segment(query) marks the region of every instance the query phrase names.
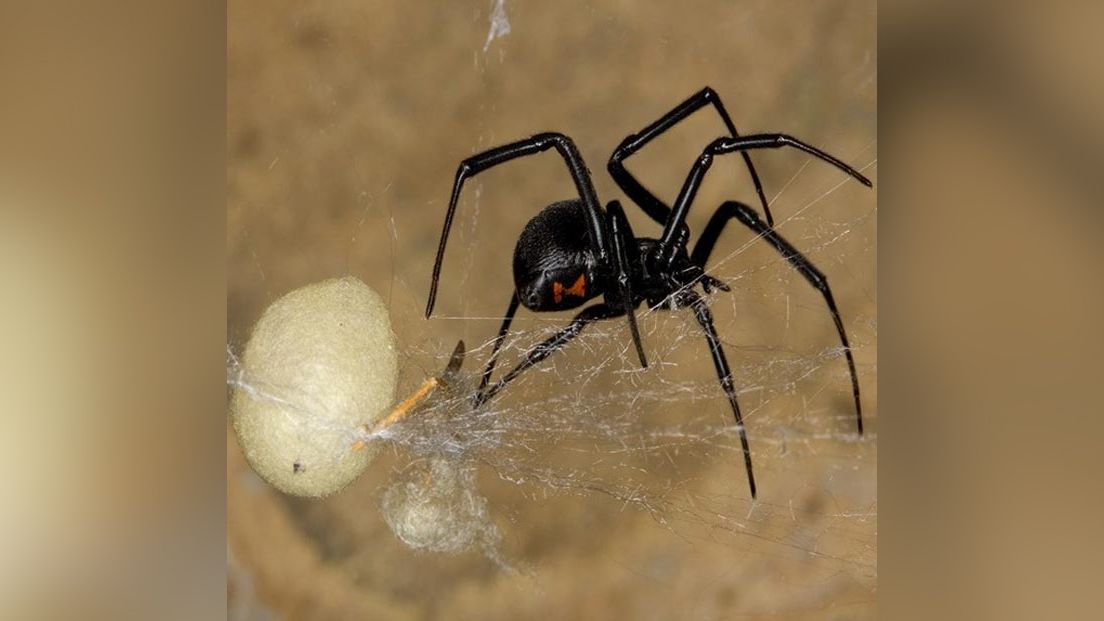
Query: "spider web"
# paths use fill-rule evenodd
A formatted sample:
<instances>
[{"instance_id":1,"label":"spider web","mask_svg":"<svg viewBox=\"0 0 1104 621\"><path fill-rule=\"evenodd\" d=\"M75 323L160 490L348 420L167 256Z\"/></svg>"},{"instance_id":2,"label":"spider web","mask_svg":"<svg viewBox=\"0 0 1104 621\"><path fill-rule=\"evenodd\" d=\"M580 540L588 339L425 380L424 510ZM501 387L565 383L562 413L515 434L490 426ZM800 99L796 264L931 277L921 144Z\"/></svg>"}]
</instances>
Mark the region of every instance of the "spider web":
<instances>
[{"instance_id":1,"label":"spider web","mask_svg":"<svg viewBox=\"0 0 1104 621\"><path fill-rule=\"evenodd\" d=\"M702 333L689 310L639 308L638 317L650 368L640 369L623 319L593 323L574 342L511 384L497 399L475 412L470 403L502 317L478 314L485 300L470 298L419 327L397 321L404 361L403 388L410 393L422 379L439 374L449 359L451 335L459 331L469 350L457 380L374 441L387 442L402 454L395 468L397 481L422 462L445 459L459 470L479 470L492 508L454 526L462 538L480 530L487 554L508 568L513 562L499 550L497 522L518 522L517 501L538 502L552 495L595 497L646 513L658 527L678 536L703 537L744 549L778 546L872 577L876 551L865 532L876 517L872 472L874 433L860 439L855 432L847 367L824 301L781 257L733 221L707 268L734 289L707 296L734 374L761 492L759 501L750 501L737 430L711 363ZM854 213L841 220L816 214L817 205L851 189L842 175L814 174L815 191L798 194L809 163L805 163L772 199L778 229L828 274L854 273L855 266L832 259L834 251L871 231L875 212ZM456 289L472 289L488 241L479 237L483 185L474 182L464 217L454 234L444 272L461 274ZM502 346L496 378L523 358L527 350L565 325L573 313L558 313L552 318L522 311ZM877 320L846 298L840 302L859 364L867 422L875 411L872 356ZM396 269L388 286L397 318L417 316L421 288ZM229 348L230 384L284 404L296 402L291 387L257 389L242 372ZM509 293L508 279L478 277ZM857 295L872 299L871 283L861 283ZM396 244L403 237L393 220L389 229ZM442 301L455 294L445 286Z\"/></svg>"},{"instance_id":2,"label":"spider web","mask_svg":"<svg viewBox=\"0 0 1104 621\"><path fill-rule=\"evenodd\" d=\"M872 548L839 557L819 549L828 533L845 537L856 516L875 517L875 504L837 512L825 511L817 519L821 532L808 542L762 528L780 513L792 515L792 500L805 485L785 490L783 505L769 488L758 503L749 502L739 440L730 409L719 386L702 333L689 310L640 309L638 318L651 368L640 369L623 319L592 324L571 344L509 386L500 397L479 414L467 411L466 391L435 406L444 415L411 422L409 432L399 438L420 453L445 449L478 461L506 482L537 487L532 497L551 491L601 495L647 512L660 525L677 531L680 521L709 526L712 531L759 538L845 563L870 564ZM848 371L827 310L820 296L773 251L763 252L734 222L729 236L744 238L734 249L730 242L711 263L708 271L731 285L735 293L714 293L709 300L732 367L761 485L770 488L779 469L805 469L810 484L831 483L821 492L835 500L834 488L847 489L847 472L872 455L859 448L850 401ZM847 182L834 183L777 224L783 234L804 225L796 240L814 262L868 223L873 213L856 214L852 220L834 221L809 216L808 211ZM554 320L538 317L516 320L500 354L497 378L536 344L566 324L570 314L562 314ZM442 317L442 321L475 321L479 328L463 328L473 346L465 367L469 390L489 354L499 317L475 318L462 314ZM861 315L846 317L856 350L870 347L875 318ZM776 318L746 342L739 336L755 327L739 325L743 316ZM817 326L815 340L797 334L807 323ZM436 344L418 353L431 356L448 348ZM867 361L859 371L868 385L872 369ZM867 417L874 410L868 388Z\"/></svg>"},{"instance_id":3,"label":"spider web","mask_svg":"<svg viewBox=\"0 0 1104 621\"><path fill-rule=\"evenodd\" d=\"M387 298L401 350L399 397L413 393L426 378L441 374L458 339L468 350L459 378L376 440L388 448L352 489L310 507L289 501L333 554L357 560L366 582L393 584L397 577L376 572L349 539L377 551L390 532L350 527L344 515L394 528L395 489L421 483L445 460L459 473L453 490L424 489L429 497L481 498L453 527L480 535L483 553L505 567L552 574L558 558L610 555L642 574L656 572L655 550L693 550L698 575L760 577L786 573L781 587L796 608L853 596L844 585L858 583L860 599L875 589L877 539L877 408L876 196L831 167L787 150L753 153L779 232L827 275L856 357L867 435L856 436L848 366L824 299L775 251L734 220L725 230L706 268L733 289L706 296L732 369L754 462L760 498L751 501L733 416L716 376L701 329L689 310L637 310L649 368L641 370L624 318L592 324L572 343L520 377L478 412L467 399L478 383L511 293L510 259L518 233L543 205L574 196L574 187L553 153L524 159L482 174L466 184L450 238L434 317L422 319L432 262L456 163L464 156L546 129L564 131L578 142L602 200L621 199L636 235L656 238L660 227L646 218L605 175L602 165L615 144L665 110L609 96L598 106L577 89L570 102L531 102L528 110L505 110L495 72L504 67L545 66L525 55L526 26L538 22L535 5L492 3L507 13L513 32L504 38L480 20L471 68L485 92L468 96L463 114L476 120L453 142L391 153L388 147L418 143L402 118L428 119L441 111L435 102L404 101L411 109L389 117L397 142L387 143L333 109L336 120L314 134L316 161L292 167L301 136L288 138L283 154L252 166L237 181L279 186L237 199L228 227L238 266L230 286L229 383L256 390L235 362L265 305L294 287L352 273ZM766 106L733 99L756 88L713 83L742 131L784 131L805 139L877 179L877 153L869 95L844 96L834 112L821 100L809 111L794 104L771 116ZM627 168L670 204L700 148L724 129L707 108L629 159ZM740 157L718 158L690 211L691 244L719 203L736 198L761 211ZM567 324L574 312L535 314L521 308L499 355L496 378L512 368L532 347ZM846 67L838 82L867 93L875 70L870 62ZM255 197L314 197L324 210L296 202L282 211ZM636 92L665 91L651 100L673 103L691 93L650 85ZM791 95L783 83L754 86L781 101ZM577 74L554 64L544 79L571 82ZM808 84L823 67L812 62L792 83ZM402 92L412 78L404 74L379 89ZM378 111L389 102L370 98L349 107ZM610 115L576 123L578 109ZM285 387L262 387L281 399L295 401ZM716 547L723 566L698 562ZM381 508L379 517L365 515L367 506ZM273 208L267 221L254 216Z\"/></svg>"}]
</instances>

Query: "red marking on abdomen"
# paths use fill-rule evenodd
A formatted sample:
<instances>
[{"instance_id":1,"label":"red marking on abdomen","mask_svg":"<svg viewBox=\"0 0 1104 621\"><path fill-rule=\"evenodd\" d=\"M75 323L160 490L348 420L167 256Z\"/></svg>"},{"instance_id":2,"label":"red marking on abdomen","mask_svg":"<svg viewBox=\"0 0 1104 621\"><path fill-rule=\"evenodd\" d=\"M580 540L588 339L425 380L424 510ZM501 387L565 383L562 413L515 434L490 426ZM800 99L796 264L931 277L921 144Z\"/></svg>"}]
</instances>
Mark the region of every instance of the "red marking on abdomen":
<instances>
[{"instance_id":1,"label":"red marking on abdomen","mask_svg":"<svg viewBox=\"0 0 1104 621\"><path fill-rule=\"evenodd\" d=\"M584 298L586 294L586 281L585 274L581 274L569 288L565 288L562 283L555 281L553 284L553 294L554 302L558 304L562 302L565 293L574 297Z\"/></svg>"}]
</instances>

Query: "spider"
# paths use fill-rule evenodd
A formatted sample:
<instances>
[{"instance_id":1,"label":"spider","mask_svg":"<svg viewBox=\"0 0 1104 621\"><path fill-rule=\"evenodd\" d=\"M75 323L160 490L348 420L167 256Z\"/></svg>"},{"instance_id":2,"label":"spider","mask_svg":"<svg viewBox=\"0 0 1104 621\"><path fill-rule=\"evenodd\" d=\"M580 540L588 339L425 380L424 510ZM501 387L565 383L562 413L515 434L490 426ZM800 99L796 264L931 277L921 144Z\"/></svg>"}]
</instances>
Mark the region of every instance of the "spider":
<instances>
[{"instance_id":1,"label":"spider","mask_svg":"<svg viewBox=\"0 0 1104 621\"><path fill-rule=\"evenodd\" d=\"M626 317L641 367L648 367L635 316L636 308L645 301L651 309L691 309L704 333L720 384L731 406L742 447L751 498L757 497L750 449L736 394L735 383L707 303L694 287L699 284L707 296L715 290L731 291L725 283L705 273L705 266L724 227L734 218L779 252L824 298L835 323L850 371L858 433L863 432L859 386L852 352L826 277L802 254L776 232L764 192L748 152L757 149L793 147L837 167L869 188L871 181L839 159L785 133L739 135L720 98L707 86L637 133L626 137L612 154L606 169L623 192L663 229L659 238L635 237L619 201L613 199L602 209L586 166L572 139L559 133L543 133L479 153L464 160L458 167L439 243L425 315L428 320L434 307L445 248L464 181L490 168L523 157L554 149L565 162L579 197L549 204L526 224L516 244L513 257L514 289L473 402L477 409L525 372L568 344L594 321ZM623 166L623 161L673 126L706 106L712 106L727 128L728 135L712 140L693 164L672 208L649 191ZM689 253L690 232L684 221L701 183L716 156L740 152L754 184L766 221L747 205L729 200L719 206ZM601 295L604 300L582 309L568 325L526 353L526 358L495 383L490 383L499 350L520 304L535 312L559 311L576 308Z\"/></svg>"}]
</instances>

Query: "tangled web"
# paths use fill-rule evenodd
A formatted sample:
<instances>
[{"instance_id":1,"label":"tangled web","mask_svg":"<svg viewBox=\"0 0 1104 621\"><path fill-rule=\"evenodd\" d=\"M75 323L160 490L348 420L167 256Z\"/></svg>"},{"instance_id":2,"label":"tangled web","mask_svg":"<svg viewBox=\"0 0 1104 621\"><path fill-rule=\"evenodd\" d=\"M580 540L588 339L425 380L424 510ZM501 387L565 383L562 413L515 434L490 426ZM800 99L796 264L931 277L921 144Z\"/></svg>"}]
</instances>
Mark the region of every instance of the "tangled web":
<instances>
[{"instance_id":1,"label":"tangled web","mask_svg":"<svg viewBox=\"0 0 1104 621\"><path fill-rule=\"evenodd\" d=\"M443 379L430 396L391 426L375 432L355 429L348 440L388 443L407 456L380 500L384 517L399 538L412 547L449 553L478 546L503 567L511 565L498 550L504 516L495 512L502 487L518 489L532 501L557 493L606 498L648 514L658 526L680 535L737 545L751 539L874 576L876 551L875 434L856 435L847 366L823 299L774 251L744 234L733 251L718 250L708 272L731 286L734 293L716 292L709 298L734 376L760 485L760 499L750 500L737 428L714 371L701 330L689 312L641 308L637 315L651 367L640 369L624 320L593 323L571 344L519 378L492 401L475 410L471 405L501 317L443 316L442 320L461 323L468 346L464 360L446 355L453 348L440 337L401 343L408 365ZM835 219L816 215L809 209L844 185L834 181L777 223L776 228L828 275L831 284L846 283L853 250L834 257L839 248L862 247L858 260L873 261L872 240L855 238L871 230L876 210ZM850 283L844 296L835 291L857 360L867 419L876 411L876 323L872 283ZM500 377L535 345L565 325L568 317L519 316L503 344L495 377ZM479 248L471 242L474 224L460 227L458 247ZM231 384L249 387L231 351ZM469 275L475 250L469 250L457 270ZM481 491L488 480L499 485L495 494Z\"/></svg>"}]
</instances>

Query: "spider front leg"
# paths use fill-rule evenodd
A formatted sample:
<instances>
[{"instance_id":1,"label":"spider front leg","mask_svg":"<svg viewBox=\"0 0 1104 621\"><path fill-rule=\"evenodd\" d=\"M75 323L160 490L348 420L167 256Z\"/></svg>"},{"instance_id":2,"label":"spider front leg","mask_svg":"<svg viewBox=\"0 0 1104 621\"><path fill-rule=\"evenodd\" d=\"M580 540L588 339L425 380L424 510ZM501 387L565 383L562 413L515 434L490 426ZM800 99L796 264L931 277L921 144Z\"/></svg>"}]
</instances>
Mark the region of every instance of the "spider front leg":
<instances>
[{"instance_id":1,"label":"spider front leg","mask_svg":"<svg viewBox=\"0 0 1104 621\"><path fill-rule=\"evenodd\" d=\"M595 256L600 263L605 264L610 259L600 205L586 166L574 142L566 136L556 133L542 133L526 139L491 149L466 159L458 167L448 208L443 226L433 270L425 317L429 318L434 307L444 255L454 215L463 186L466 180L490 168L521 157L535 154L555 148L566 164L587 213L588 232Z\"/></svg>"},{"instance_id":2,"label":"spider front leg","mask_svg":"<svg viewBox=\"0 0 1104 621\"><path fill-rule=\"evenodd\" d=\"M483 373L477 394L477 406L479 402L478 396L485 391L497 362L497 356L508 332L513 319L519 307L519 300L515 291L511 296L509 304L499 331L493 343L492 352L487 365Z\"/></svg>"},{"instance_id":3,"label":"spider front leg","mask_svg":"<svg viewBox=\"0 0 1104 621\"><path fill-rule=\"evenodd\" d=\"M824 298L833 319L843 346L851 377L858 434L863 435L863 424L859 384L852 352L841 317L826 278L807 258L766 223L759 219L755 211L746 205L735 201L727 201L720 206L711 218L696 244L691 256L691 261L703 269L711 254L722 230L729 221L734 219L745 225L779 252Z\"/></svg>"},{"instance_id":4,"label":"spider front leg","mask_svg":"<svg viewBox=\"0 0 1104 621\"><path fill-rule=\"evenodd\" d=\"M527 370L538 364L552 354L561 349L581 333L584 328L595 321L618 317L624 312L620 309L609 306L604 303L600 303L585 308L575 316L570 324L529 351L526 355L526 359L517 365L501 379L485 389L482 386L475 399L475 407L479 407L496 396L501 390ZM489 377L490 366L485 377Z\"/></svg>"}]
</instances>

